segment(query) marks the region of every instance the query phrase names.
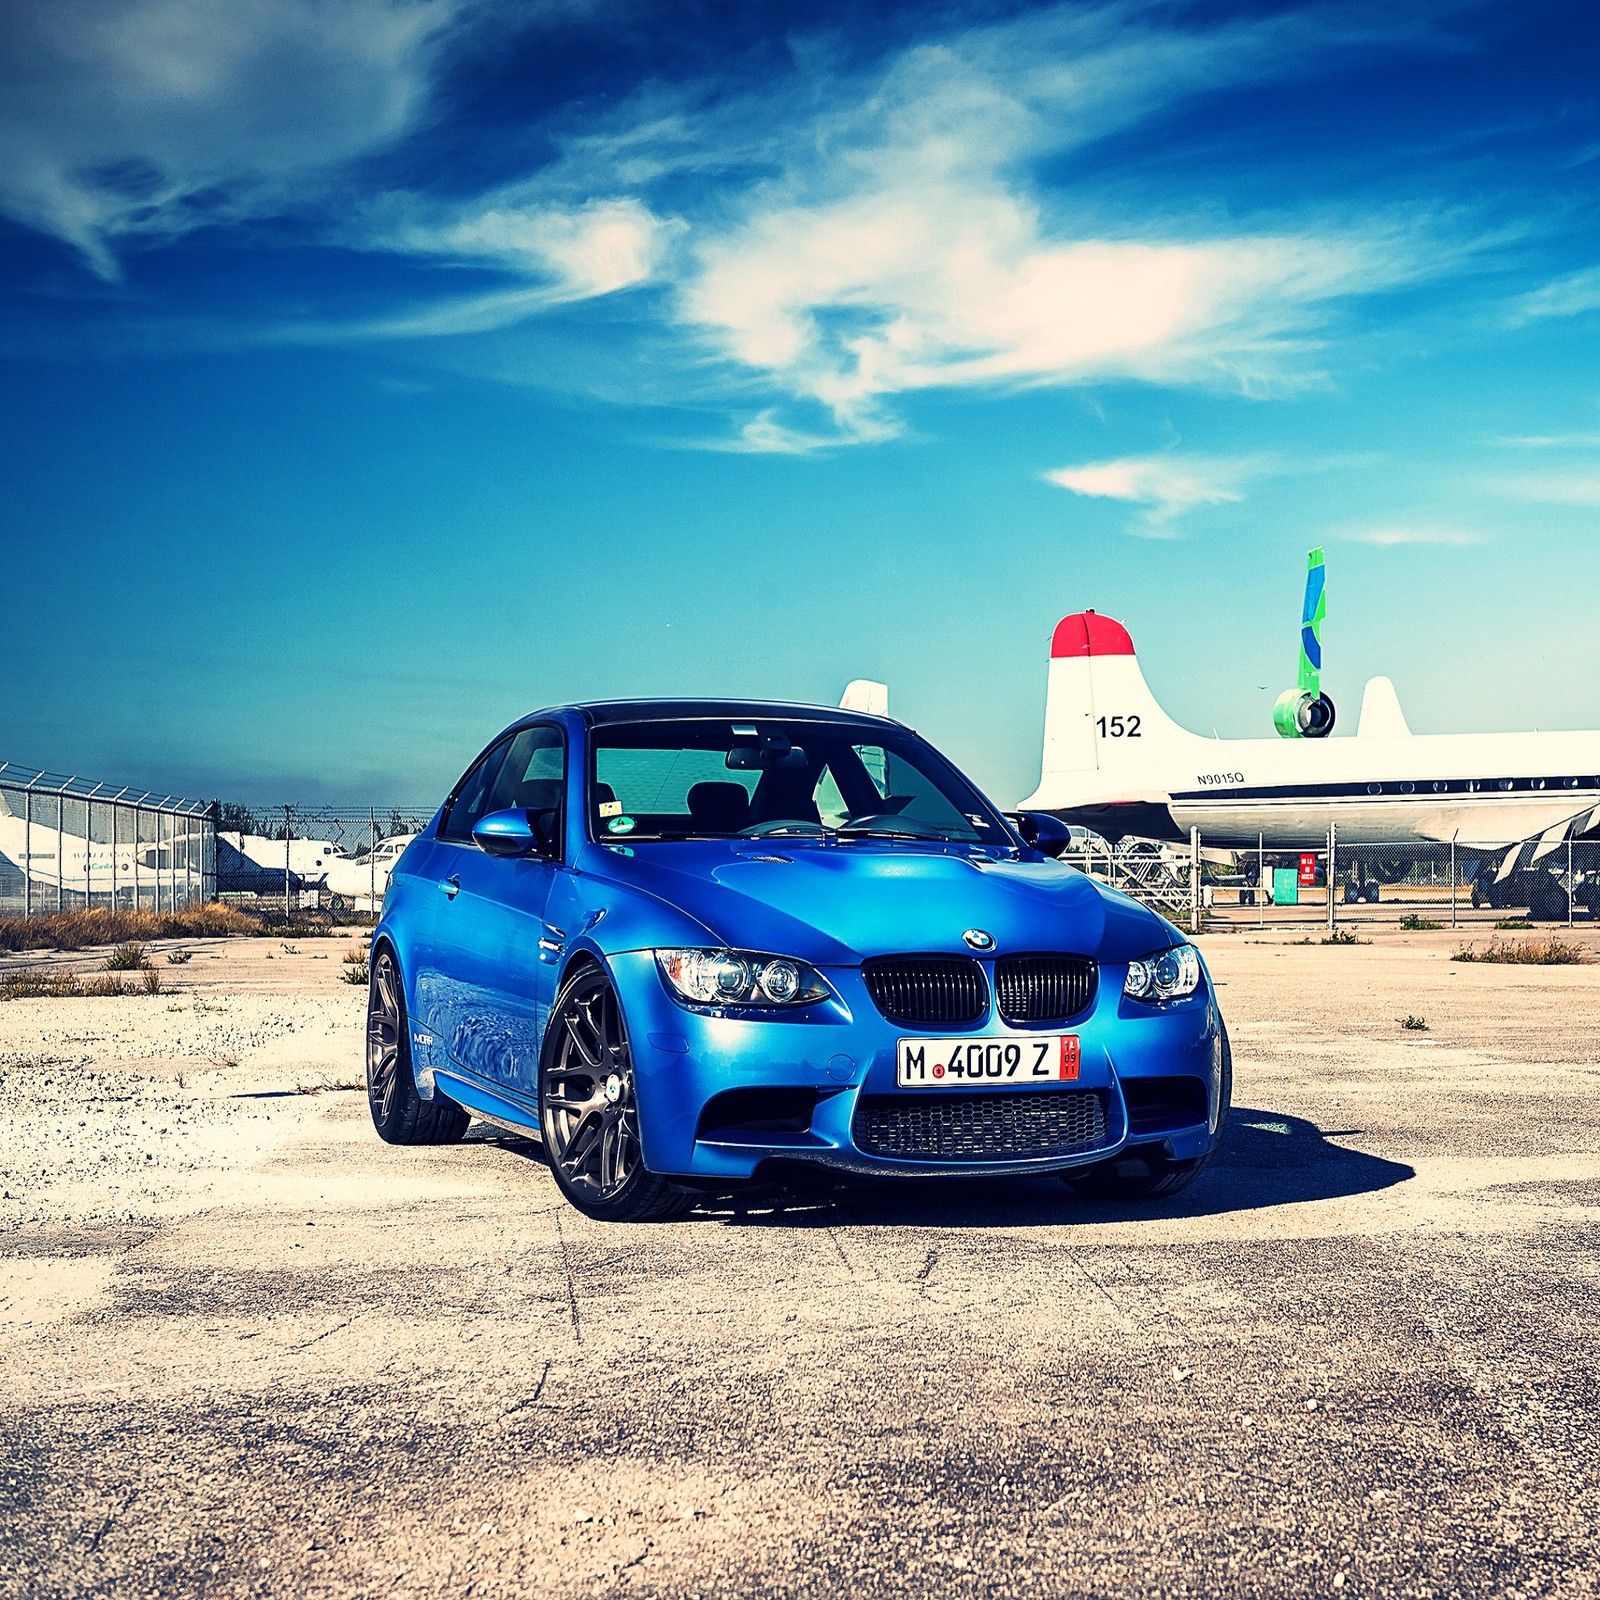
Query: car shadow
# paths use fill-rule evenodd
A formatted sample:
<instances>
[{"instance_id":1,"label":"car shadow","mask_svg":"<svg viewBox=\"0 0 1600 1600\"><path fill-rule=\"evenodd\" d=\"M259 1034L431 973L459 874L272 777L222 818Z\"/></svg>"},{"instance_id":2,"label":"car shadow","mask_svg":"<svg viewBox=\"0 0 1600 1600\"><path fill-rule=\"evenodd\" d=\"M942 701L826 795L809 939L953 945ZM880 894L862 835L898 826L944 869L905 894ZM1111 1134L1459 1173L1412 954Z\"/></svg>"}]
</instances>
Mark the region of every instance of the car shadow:
<instances>
[{"instance_id":1,"label":"car shadow","mask_svg":"<svg viewBox=\"0 0 1600 1600\"><path fill-rule=\"evenodd\" d=\"M733 1195L708 1195L690 1220L745 1226L827 1226L842 1222L855 1226L1016 1227L1171 1217L1206 1217L1376 1192L1413 1178L1414 1168L1335 1141L1364 1137L1362 1128L1323 1129L1305 1119L1275 1110L1234 1107L1217 1155L1190 1188L1170 1197L1128 1202L1090 1201L1079 1196L1056 1176L1020 1178L840 1179L836 1175L799 1170ZM468 1138L544 1164L541 1142L477 1123Z\"/></svg>"}]
</instances>

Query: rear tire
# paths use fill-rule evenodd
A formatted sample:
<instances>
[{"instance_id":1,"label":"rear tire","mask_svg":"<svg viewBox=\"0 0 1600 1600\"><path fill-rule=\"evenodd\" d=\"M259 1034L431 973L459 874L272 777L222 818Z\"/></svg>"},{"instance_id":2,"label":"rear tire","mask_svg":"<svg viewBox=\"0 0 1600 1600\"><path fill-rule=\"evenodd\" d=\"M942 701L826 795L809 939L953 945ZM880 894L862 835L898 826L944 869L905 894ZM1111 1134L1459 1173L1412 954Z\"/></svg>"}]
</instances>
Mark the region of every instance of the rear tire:
<instances>
[{"instance_id":1,"label":"rear tire","mask_svg":"<svg viewBox=\"0 0 1600 1600\"><path fill-rule=\"evenodd\" d=\"M1232 1077L1231 1046L1224 1023L1218 1018L1222 1054L1217 1125L1211 1149L1201 1157L1179 1161L1166 1159L1159 1145L1137 1146L1106 1162L1060 1174L1064 1182L1082 1198L1106 1201L1127 1201L1159 1198L1177 1194L1194 1182L1208 1165L1221 1142L1231 1107Z\"/></svg>"},{"instance_id":2,"label":"rear tire","mask_svg":"<svg viewBox=\"0 0 1600 1600\"><path fill-rule=\"evenodd\" d=\"M367 1093L375 1130L385 1142L396 1145L442 1145L462 1140L471 1121L469 1113L440 1094L431 1101L423 1101L417 1089L413 1072L404 988L398 963L390 949L384 945L374 955L369 983L369 1003L367 1033Z\"/></svg>"},{"instance_id":3,"label":"rear tire","mask_svg":"<svg viewBox=\"0 0 1600 1600\"><path fill-rule=\"evenodd\" d=\"M675 1220L692 1210L698 1197L650 1171L644 1166L631 1050L618 997L605 972L586 964L565 980L552 1005L541 1063L539 1089L541 1133L551 1172L565 1199L585 1214L600 1221L643 1222Z\"/></svg>"}]
</instances>

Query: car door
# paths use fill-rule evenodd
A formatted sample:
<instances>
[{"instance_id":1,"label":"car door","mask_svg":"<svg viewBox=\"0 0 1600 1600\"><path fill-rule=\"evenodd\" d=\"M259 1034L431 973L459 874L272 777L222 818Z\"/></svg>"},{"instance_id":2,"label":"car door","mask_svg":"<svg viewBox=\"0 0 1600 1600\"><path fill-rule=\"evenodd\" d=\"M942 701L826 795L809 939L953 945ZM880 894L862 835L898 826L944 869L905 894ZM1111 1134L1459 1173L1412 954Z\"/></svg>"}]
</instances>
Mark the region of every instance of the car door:
<instances>
[{"instance_id":1,"label":"car door","mask_svg":"<svg viewBox=\"0 0 1600 1600\"><path fill-rule=\"evenodd\" d=\"M453 921L447 923L441 914L460 892L460 868L468 850L478 849L471 841L471 829L486 812L494 780L509 748L509 738L495 742L464 774L442 807L437 827L399 878L399 892L406 897L405 914L407 937L406 959L411 969L414 1019L440 1043L447 1038L461 1011L459 964Z\"/></svg>"},{"instance_id":2,"label":"car door","mask_svg":"<svg viewBox=\"0 0 1600 1600\"><path fill-rule=\"evenodd\" d=\"M474 1075L505 1086L536 1092L538 1053L544 1012L549 1004L543 952L555 942L543 918L557 874L564 870L560 860L565 780L565 738L559 725L536 723L511 737L472 814L440 830L441 903L437 911L436 942L449 976L436 1026L451 1060ZM510 858L491 856L472 843L471 826L483 816L509 808L526 808L555 854Z\"/></svg>"}]
</instances>

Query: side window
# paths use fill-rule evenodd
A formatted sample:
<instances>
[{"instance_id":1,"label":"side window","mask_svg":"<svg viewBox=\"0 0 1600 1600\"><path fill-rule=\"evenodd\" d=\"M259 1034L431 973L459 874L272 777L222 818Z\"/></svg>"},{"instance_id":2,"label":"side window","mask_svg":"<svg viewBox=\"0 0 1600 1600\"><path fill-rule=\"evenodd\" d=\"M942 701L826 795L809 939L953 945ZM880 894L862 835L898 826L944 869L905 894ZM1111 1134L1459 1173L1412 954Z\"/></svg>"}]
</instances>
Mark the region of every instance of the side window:
<instances>
[{"instance_id":1,"label":"side window","mask_svg":"<svg viewBox=\"0 0 1600 1600\"><path fill-rule=\"evenodd\" d=\"M511 741L503 741L488 752L458 785L454 800L450 804L438 830L440 839L463 843L470 842L472 826L488 812L491 790Z\"/></svg>"},{"instance_id":2,"label":"side window","mask_svg":"<svg viewBox=\"0 0 1600 1600\"><path fill-rule=\"evenodd\" d=\"M522 730L511 739L506 756L491 786L486 812L512 808L525 808L535 815L546 812L554 837L564 799L565 748L563 735L559 727L540 725Z\"/></svg>"}]
</instances>

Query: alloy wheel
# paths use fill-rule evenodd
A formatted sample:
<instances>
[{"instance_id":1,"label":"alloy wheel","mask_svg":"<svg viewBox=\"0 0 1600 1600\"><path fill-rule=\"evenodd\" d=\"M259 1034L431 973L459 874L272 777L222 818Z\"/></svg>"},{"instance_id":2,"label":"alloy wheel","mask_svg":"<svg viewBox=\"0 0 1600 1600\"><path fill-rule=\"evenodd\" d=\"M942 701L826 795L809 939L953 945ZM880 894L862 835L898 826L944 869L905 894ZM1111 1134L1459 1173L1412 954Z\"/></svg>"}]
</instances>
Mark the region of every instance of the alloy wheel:
<instances>
[{"instance_id":1,"label":"alloy wheel","mask_svg":"<svg viewBox=\"0 0 1600 1600\"><path fill-rule=\"evenodd\" d=\"M540 1101L546 1152L573 1190L598 1203L616 1197L639 1166L641 1156L631 1057L616 996L606 978L597 971L570 989L553 1024L560 1031L546 1065Z\"/></svg>"},{"instance_id":2,"label":"alloy wheel","mask_svg":"<svg viewBox=\"0 0 1600 1600\"><path fill-rule=\"evenodd\" d=\"M399 1080L402 1024L398 969L388 952L384 951L375 959L369 991L369 1011L367 1031L367 1088L375 1118L386 1122L392 1117Z\"/></svg>"}]
</instances>

